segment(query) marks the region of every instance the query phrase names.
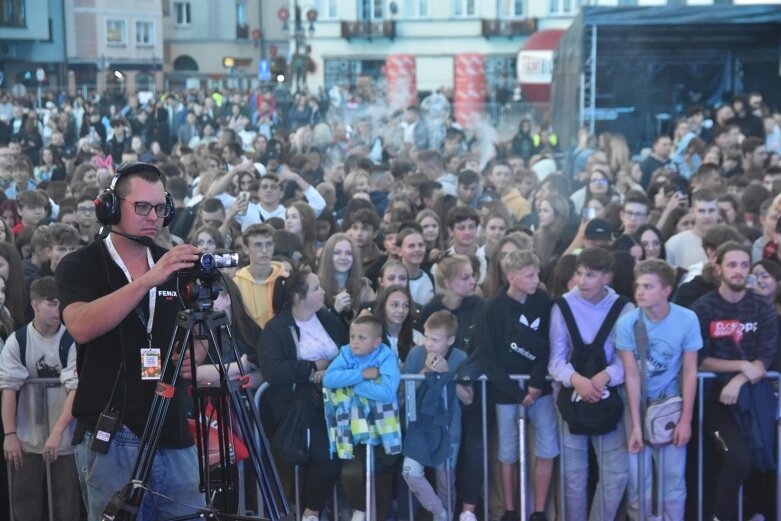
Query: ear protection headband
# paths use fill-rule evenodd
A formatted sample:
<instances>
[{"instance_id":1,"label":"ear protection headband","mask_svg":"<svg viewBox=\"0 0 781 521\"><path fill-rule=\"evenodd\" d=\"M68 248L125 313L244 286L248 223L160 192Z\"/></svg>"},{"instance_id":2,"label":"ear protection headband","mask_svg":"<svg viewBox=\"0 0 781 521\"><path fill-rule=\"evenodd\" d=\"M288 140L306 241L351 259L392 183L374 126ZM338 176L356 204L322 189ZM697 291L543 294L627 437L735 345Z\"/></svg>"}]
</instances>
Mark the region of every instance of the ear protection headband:
<instances>
[{"instance_id":1,"label":"ear protection headband","mask_svg":"<svg viewBox=\"0 0 781 521\"><path fill-rule=\"evenodd\" d=\"M114 225L119 223L121 217L120 212L120 199L115 192L115 188L119 180L124 176L144 170L154 172L158 177L162 179L162 175L159 169L150 163L140 162L127 162L122 164L118 167L109 187L98 195L94 202L95 204L97 221L102 225ZM164 227L168 226L172 221L175 215L175 205L172 197L166 190L165 195L165 204L168 211L163 223Z\"/></svg>"}]
</instances>

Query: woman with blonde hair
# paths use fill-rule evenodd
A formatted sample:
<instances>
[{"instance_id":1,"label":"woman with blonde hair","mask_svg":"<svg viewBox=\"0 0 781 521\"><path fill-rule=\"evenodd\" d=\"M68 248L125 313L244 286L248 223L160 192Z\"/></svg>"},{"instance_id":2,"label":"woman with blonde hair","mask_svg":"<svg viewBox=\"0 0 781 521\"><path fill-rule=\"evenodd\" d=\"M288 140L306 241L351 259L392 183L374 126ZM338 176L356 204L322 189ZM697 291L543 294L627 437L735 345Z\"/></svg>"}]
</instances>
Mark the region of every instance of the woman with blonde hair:
<instances>
[{"instance_id":1,"label":"woman with blonde hair","mask_svg":"<svg viewBox=\"0 0 781 521\"><path fill-rule=\"evenodd\" d=\"M322 287L325 292L325 306L346 324L353 318L362 305L374 299L374 294L370 287L368 280L362 276L362 267L359 249L348 235L344 233L338 233L331 236L323 247L320 262L318 274Z\"/></svg>"},{"instance_id":2,"label":"woman with blonde hair","mask_svg":"<svg viewBox=\"0 0 781 521\"><path fill-rule=\"evenodd\" d=\"M481 298L475 294L476 286L476 277L472 260L468 255L455 254L446 257L439 262L436 277L438 293L421 311L418 323L422 325L435 312L445 310L453 314L458 319L458 326L454 346L465 351L469 349L469 345L472 329L476 321L481 302Z\"/></svg>"},{"instance_id":3,"label":"woman with blonde hair","mask_svg":"<svg viewBox=\"0 0 781 521\"><path fill-rule=\"evenodd\" d=\"M371 190L371 177L369 173L363 170L354 170L346 176L343 182L343 188L348 198L353 198L356 194L361 193L369 194Z\"/></svg>"},{"instance_id":4,"label":"woman with blonde hair","mask_svg":"<svg viewBox=\"0 0 781 521\"><path fill-rule=\"evenodd\" d=\"M543 197L537 209L539 220L539 227L534 234L534 250L544 267L571 242L571 236L568 241L564 236L570 217L570 208L567 199L557 194L551 194Z\"/></svg>"}]
</instances>

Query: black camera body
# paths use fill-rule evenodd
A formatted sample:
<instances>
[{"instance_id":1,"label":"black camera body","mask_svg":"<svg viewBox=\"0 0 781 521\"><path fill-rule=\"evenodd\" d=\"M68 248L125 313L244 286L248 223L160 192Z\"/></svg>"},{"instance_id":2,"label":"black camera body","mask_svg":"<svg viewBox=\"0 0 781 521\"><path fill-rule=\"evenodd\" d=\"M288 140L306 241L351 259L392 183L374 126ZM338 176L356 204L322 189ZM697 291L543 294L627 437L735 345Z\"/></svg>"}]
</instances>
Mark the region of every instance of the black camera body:
<instances>
[{"instance_id":1,"label":"black camera body","mask_svg":"<svg viewBox=\"0 0 781 521\"><path fill-rule=\"evenodd\" d=\"M206 252L201 254L193 268L178 271L179 285L179 295L185 305L191 309L203 311L211 309L213 301L217 299L221 288L214 288L214 282L221 277L218 269L237 267L239 263L239 253L231 253L215 254Z\"/></svg>"}]
</instances>

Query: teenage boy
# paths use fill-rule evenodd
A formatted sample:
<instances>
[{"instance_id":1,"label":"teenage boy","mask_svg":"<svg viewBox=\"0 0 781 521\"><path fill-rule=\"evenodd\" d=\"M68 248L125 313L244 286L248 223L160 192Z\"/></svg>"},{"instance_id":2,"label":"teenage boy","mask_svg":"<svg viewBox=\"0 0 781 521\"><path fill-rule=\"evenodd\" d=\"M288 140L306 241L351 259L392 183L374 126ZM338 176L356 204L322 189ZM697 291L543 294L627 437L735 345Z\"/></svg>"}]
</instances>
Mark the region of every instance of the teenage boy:
<instances>
[{"instance_id":1,"label":"teenage boy","mask_svg":"<svg viewBox=\"0 0 781 521\"><path fill-rule=\"evenodd\" d=\"M33 179L33 167L29 160L25 157L17 157L13 162L11 166L11 175L13 182L5 191L6 197L11 200L16 199L25 191L35 190L36 184Z\"/></svg>"},{"instance_id":2,"label":"teenage boy","mask_svg":"<svg viewBox=\"0 0 781 521\"><path fill-rule=\"evenodd\" d=\"M34 280L30 289L30 297L34 315L33 321L17 331L8 338L0 355L0 388L2 392L2 419L5 432L4 453L12 468L14 514L17 519L42 519L45 496L45 465L50 462L53 505L48 506L56 513L56 518L65 521L78 521L80 508L79 483L71 442L73 432L72 405L78 381L76 375L76 351L74 343L61 324L56 284L53 276ZM24 384L28 378L60 378L61 387L44 387ZM41 409L46 402L48 409ZM47 410L48 418L43 416Z\"/></svg>"},{"instance_id":3,"label":"teenage boy","mask_svg":"<svg viewBox=\"0 0 781 521\"><path fill-rule=\"evenodd\" d=\"M719 217L717 202L718 196L715 192L705 188L692 194L695 223L692 229L683 231L674 235L665 243L666 259L672 266L687 269L698 262L707 261L707 256L702 245L702 239L705 233L717 223Z\"/></svg>"},{"instance_id":4,"label":"teenage boy","mask_svg":"<svg viewBox=\"0 0 781 521\"><path fill-rule=\"evenodd\" d=\"M246 213L235 215L235 219L245 231L250 225L264 222L274 217L285 219L286 208L280 203L284 194L283 189L283 183L290 181L295 183L318 218L326 206L326 202L316 189L298 174L288 169L278 175L272 174L267 174L261 178L257 194L260 203L248 203ZM222 198L224 205L229 206L236 200L231 196L224 195Z\"/></svg>"},{"instance_id":5,"label":"teenage boy","mask_svg":"<svg viewBox=\"0 0 781 521\"><path fill-rule=\"evenodd\" d=\"M273 235L275 230L267 224L252 224L242 234L243 242L247 250L249 265L237 271L234 280L240 291L245 308L254 321L262 328L274 316L272 304L274 285L277 278L288 276L282 263L277 261L272 261L275 245Z\"/></svg>"},{"instance_id":6,"label":"teenage boy","mask_svg":"<svg viewBox=\"0 0 781 521\"><path fill-rule=\"evenodd\" d=\"M478 254L478 246L476 240L480 217L476 210L463 206L456 206L447 212L445 221L451 240L451 247L447 250L447 254L458 254L476 257L480 264L480 271L476 278L478 284L482 284L485 279L487 271L487 261L484 256ZM436 278L437 265L435 263L431 269L431 274Z\"/></svg>"},{"instance_id":7,"label":"teenage boy","mask_svg":"<svg viewBox=\"0 0 781 521\"><path fill-rule=\"evenodd\" d=\"M49 244L48 233L48 226L40 226L34 231L30 241L30 257L22 260L22 263L28 285L34 280L40 277L53 274L49 268L49 253L48 248Z\"/></svg>"},{"instance_id":8,"label":"teenage boy","mask_svg":"<svg viewBox=\"0 0 781 521\"><path fill-rule=\"evenodd\" d=\"M13 233L18 236L23 229L35 229L41 220L45 218L47 213L46 209L47 199L43 192L35 190L31 190L20 193L16 201L18 211L21 217L21 221L12 229Z\"/></svg>"},{"instance_id":9,"label":"teenage boy","mask_svg":"<svg viewBox=\"0 0 781 521\"><path fill-rule=\"evenodd\" d=\"M50 261L50 270L54 274L62 259L68 254L75 251L80 248L79 235L78 231L72 226L64 223L54 223L47 226L48 232L48 254Z\"/></svg>"},{"instance_id":10,"label":"teenage boy","mask_svg":"<svg viewBox=\"0 0 781 521\"><path fill-rule=\"evenodd\" d=\"M676 270L661 259L649 259L638 263L634 270L635 284L635 298L638 308L622 316L616 326L616 344L624 369L626 391L631 428L627 442L629 454L628 516L634 521L647 520L652 506L651 495L653 473L652 457L662 474L659 494L664 498L663 511L658 513L668 520L684 520L686 489L685 477L686 463L686 446L691 437L692 428L691 424L697 383L697 353L703 347L697 315L690 310L668 301L675 284ZM644 446L644 419L641 415L641 399L650 402L673 396L682 396L681 414L672 434L672 443L659 446ZM639 319L643 321L647 338L645 349L645 373L641 371L635 326ZM643 490L646 512L640 513L639 490ZM639 475L640 457L643 462L644 472L642 484ZM644 382L645 394L640 393Z\"/></svg>"},{"instance_id":11,"label":"teenage boy","mask_svg":"<svg viewBox=\"0 0 781 521\"><path fill-rule=\"evenodd\" d=\"M620 420L613 431L599 435L573 434L565 421L562 433L566 519L580 521L588 518L593 521L615 518L623 497L628 477L628 463L625 435ZM613 324L602 346L607 366L589 379L574 369L572 361L575 344L559 304L552 307L550 331L550 358L548 369L555 382L566 388L573 388L579 397L589 403L597 403L616 393L624 378L623 367L615 351L615 325ZM579 349L594 342L607 319L620 296L609 286L612 277L613 257L610 252L600 248L591 248L583 251L577 258L576 273L578 284L562 297L571 312L582 344ZM601 446L601 462L598 482L590 515L587 510L588 499L585 484L588 478L588 447L589 439L596 451ZM628 302L620 309L620 315L628 313L634 306Z\"/></svg>"},{"instance_id":12,"label":"teenage boy","mask_svg":"<svg viewBox=\"0 0 781 521\"><path fill-rule=\"evenodd\" d=\"M363 272L372 284L375 284L380 268L389 257L382 252L375 242L380 229L380 218L373 209L361 209L350 213L343 224L347 234L355 243L360 250Z\"/></svg>"},{"instance_id":13,"label":"teenage boy","mask_svg":"<svg viewBox=\"0 0 781 521\"><path fill-rule=\"evenodd\" d=\"M413 348L408 354L403 367L403 373L429 375L416 387L416 398L420 416L409 425L404 443L404 459L402 467L402 476L423 507L432 513L435 521L445 521L451 519L455 497L455 471L461 436L461 403L470 404L472 400L471 389L459 383L455 383L451 378L467 357L465 352L454 346L458 324L456 317L448 311L440 310L429 316L424 325L424 344ZM436 470L437 490L436 494L424 474L425 466L433 466ZM434 396L443 407L429 414L423 405ZM447 435L441 437L442 442L433 448L427 441L433 432Z\"/></svg>"},{"instance_id":14,"label":"teenage boy","mask_svg":"<svg viewBox=\"0 0 781 521\"><path fill-rule=\"evenodd\" d=\"M412 298L416 305L420 307L424 306L434 298L434 285L432 276L421 268L426 252L425 245L421 232L413 228L406 228L397 233L396 244L401 262L407 269L409 277L409 287Z\"/></svg>"},{"instance_id":15,"label":"teenage boy","mask_svg":"<svg viewBox=\"0 0 781 521\"><path fill-rule=\"evenodd\" d=\"M699 319L704 344L700 354L699 369L717 373L717 378L709 382L702 398L704 405L704 432L714 442L720 465L715 475L715 489L713 493L713 518L723 521L737 518L738 492L753 470L773 470L776 464L772 450L775 427L775 409L772 386L764 377L768 368L775 358L778 347L778 318L771 301L747 290L746 285L751 266L750 249L736 242L727 242L717 249L715 255L716 273L720 280L718 289L707 294L694 303L693 308ZM768 519L775 516L764 502L773 497L772 491L760 491L756 486L746 492L760 501L756 505Z\"/></svg>"},{"instance_id":16,"label":"teenage boy","mask_svg":"<svg viewBox=\"0 0 781 521\"><path fill-rule=\"evenodd\" d=\"M531 208L529 203L513 185L513 173L510 165L502 161L498 161L493 163L488 171L487 179L494 188L501 199L501 201L514 216L518 221L531 212Z\"/></svg>"},{"instance_id":17,"label":"teenage boy","mask_svg":"<svg viewBox=\"0 0 781 521\"><path fill-rule=\"evenodd\" d=\"M84 193L77 198L76 209L75 208L76 218L75 225L79 233L79 244L86 245L92 242L94 233L97 225L95 205L95 194Z\"/></svg>"},{"instance_id":18,"label":"teenage boy","mask_svg":"<svg viewBox=\"0 0 781 521\"><path fill-rule=\"evenodd\" d=\"M627 195L620 213L620 218L622 226L622 234L630 235L634 235L640 227L647 222L649 215L649 201L641 192L635 191L630 191Z\"/></svg>"},{"instance_id":19,"label":"teenage boy","mask_svg":"<svg viewBox=\"0 0 781 521\"><path fill-rule=\"evenodd\" d=\"M457 205L473 208L477 208L477 197L480 191L480 178L479 174L471 170L462 170L458 175L458 188L457 192L458 196Z\"/></svg>"},{"instance_id":20,"label":"teenage boy","mask_svg":"<svg viewBox=\"0 0 781 521\"><path fill-rule=\"evenodd\" d=\"M549 355L549 325L552 302L546 292L540 288L540 262L534 254L527 250L513 251L500 261L508 286L507 291L487 303L477 327L476 343L481 349L483 367L489 378L495 403L499 437L498 458L501 464L502 487L506 512L501 521L518 521L515 505L519 461L518 420L519 405L525 407L535 431L536 463L533 476L534 497L532 521L546 521L545 508L553 472L554 458L559 455L557 421L550 384L546 380ZM530 377L523 389L514 381L509 378L509 374L522 374Z\"/></svg>"}]
</instances>

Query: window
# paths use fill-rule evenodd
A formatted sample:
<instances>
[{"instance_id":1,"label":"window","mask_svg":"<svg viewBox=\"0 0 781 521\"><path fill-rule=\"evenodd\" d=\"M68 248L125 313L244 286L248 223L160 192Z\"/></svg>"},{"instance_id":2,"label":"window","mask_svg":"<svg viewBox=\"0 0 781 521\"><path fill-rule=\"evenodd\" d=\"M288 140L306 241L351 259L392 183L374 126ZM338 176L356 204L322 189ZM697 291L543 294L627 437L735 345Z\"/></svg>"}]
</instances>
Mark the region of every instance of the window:
<instances>
[{"instance_id":1,"label":"window","mask_svg":"<svg viewBox=\"0 0 781 521\"><path fill-rule=\"evenodd\" d=\"M518 18L524 16L524 0L499 0L499 3L497 11L500 18Z\"/></svg>"},{"instance_id":2,"label":"window","mask_svg":"<svg viewBox=\"0 0 781 521\"><path fill-rule=\"evenodd\" d=\"M359 0L358 8L358 16L359 20L369 21L372 20L382 20L384 17L384 0Z\"/></svg>"},{"instance_id":3,"label":"window","mask_svg":"<svg viewBox=\"0 0 781 521\"><path fill-rule=\"evenodd\" d=\"M247 22L246 3L242 2L238 2L236 5L236 39L249 39L249 26Z\"/></svg>"},{"instance_id":4,"label":"window","mask_svg":"<svg viewBox=\"0 0 781 521\"><path fill-rule=\"evenodd\" d=\"M408 0L405 4L405 16L412 18L426 18L430 16L429 0Z\"/></svg>"},{"instance_id":5,"label":"window","mask_svg":"<svg viewBox=\"0 0 781 521\"><path fill-rule=\"evenodd\" d=\"M121 46L126 45L126 24L124 20L106 20L106 40L108 45Z\"/></svg>"},{"instance_id":6,"label":"window","mask_svg":"<svg viewBox=\"0 0 781 521\"><path fill-rule=\"evenodd\" d=\"M476 0L454 0L454 7L453 12L455 17L469 17L476 16Z\"/></svg>"},{"instance_id":7,"label":"window","mask_svg":"<svg viewBox=\"0 0 781 521\"><path fill-rule=\"evenodd\" d=\"M24 0L0 0L0 26L13 27L26 27L25 4Z\"/></svg>"},{"instance_id":8,"label":"window","mask_svg":"<svg viewBox=\"0 0 781 521\"><path fill-rule=\"evenodd\" d=\"M189 25L192 23L191 14L191 6L190 2L175 2L174 7L176 18L176 25L183 26Z\"/></svg>"},{"instance_id":9,"label":"window","mask_svg":"<svg viewBox=\"0 0 781 521\"><path fill-rule=\"evenodd\" d=\"M150 21L136 21L136 46L154 46L154 24Z\"/></svg>"},{"instance_id":10,"label":"window","mask_svg":"<svg viewBox=\"0 0 781 521\"><path fill-rule=\"evenodd\" d=\"M318 14L318 18L323 19L338 19L338 0L319 0L317 7Z\"/></svg>"},{"instance_id":11,"label":"window","mask_svg":"<svg viewBox=\"0 0 781 521\"><path fill-rule=\"evenodd\" d=\"M555 15L566 16L573 15L576 7L580 7L584 2L581 0L549 0L549 15Z\"/></svg>"}]
</instances>

